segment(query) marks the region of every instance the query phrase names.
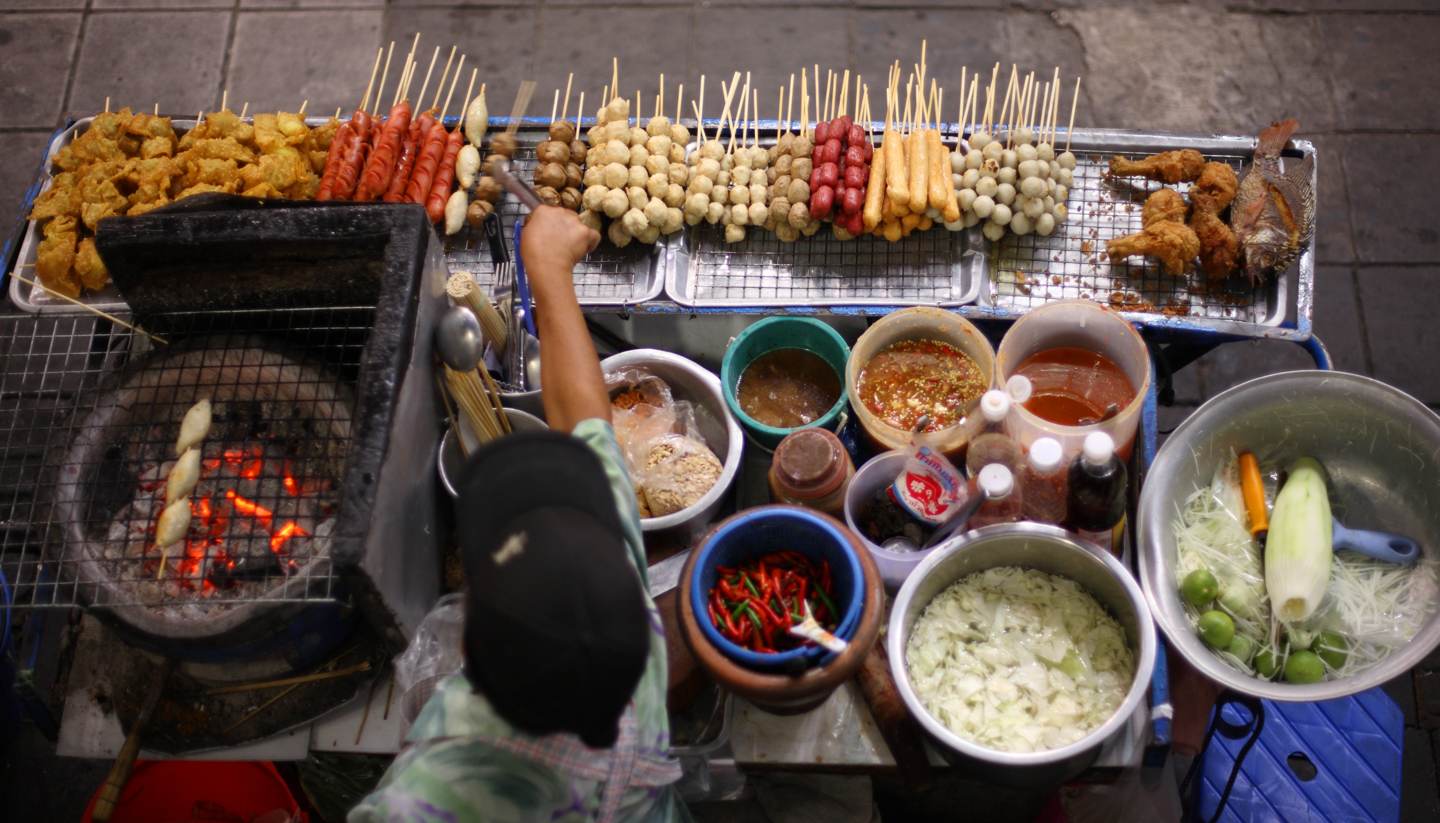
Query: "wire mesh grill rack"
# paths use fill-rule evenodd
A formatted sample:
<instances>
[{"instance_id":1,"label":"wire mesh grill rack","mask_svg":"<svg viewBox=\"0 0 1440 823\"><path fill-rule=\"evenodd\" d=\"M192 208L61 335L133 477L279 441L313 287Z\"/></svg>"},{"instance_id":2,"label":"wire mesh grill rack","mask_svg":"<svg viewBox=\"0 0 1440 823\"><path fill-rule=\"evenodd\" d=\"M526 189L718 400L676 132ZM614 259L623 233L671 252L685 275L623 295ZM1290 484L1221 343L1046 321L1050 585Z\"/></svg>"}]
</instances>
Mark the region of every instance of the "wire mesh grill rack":
<instances>
[{"instance_id":1,"label":"wire mesh grill rack","mask_svg":"<svg viewBox=\"0 0 1440 823\"><path fill-rule=\"evenodd\" d=\"M630 305L659 297L664 285L664 264L674 239L653 245L631 244L621 250L603 238L600 246L574 269L574 281L577 297L583 306L619 306ZM468 270L487 291L492 290L495 261L483 230L467 224L460 232L444 239L446 257L451 270ZM536 163L535 147L548 136L544 129L523 128L517 132L517 149L512 161L512 170L522 179L531 181ZM505 243L512 239L514 225L524 217L524 209L514 196L506 193L498 207ZM517 255L518 249L511 248L508 253Z\"/></svg>"},{"instance_id":2,"label":"wire mesh grill rack","mask_svg":"<svg viewBox=\"0 0 1440 823\"><path fill-rule=\"evenodd\" d=\"M720 227L706 225L687 229L685 253L676 257L669 290L675 302L689 306L862 305L958 305L974 301L985 265L972 233L935 230L915 233L894 244L871 236L840 242L824 227L816 235L787 244L769 232L750 229L744 242L725 244Z\"/></svg>"},{"instance_id":3,"label":"wire mesh grill rack","mask_svg":"<svg viewBox=\"0 0 1440 823\"><path fill-rule=\"evenodd\" d=\"M0 561L11 581L17 606L144 606L196 616L246 602L333 600L337 580L327 551L346 457L350 447L352 399L363 348L375 315L371 307L172 314L146 318L146 329L172 342L159 350L146 338L91 315L0 316ZM181 419L200 397L211 398L214 420L201 446L197 483L181 506L190 508L186 536L163 553L154 546Z\"/></svg>"},{"instance_id":4,"label":"wire mesh grill rack","mask_svg":"<svg viewBox=\"0 0 1440 823\"><path fill-rule=\"evenodd\" d=\"M1209 160L1227 163L1240 174L1254 147L1252 138L1202 138L1097 131L1076 133L1074 152L1078 159L1068 200L1069 220L1052 236L1007 237L993 246L979 304L994 315L1016 317L1051 301L1087 298L1110 306L1147 325L1181 325L1243 335L1279 335L1287 332L1277 328L1287 320L1288 290L1293 283L1298 296L1296 324L1305 336L1309 333L1309 296L1313 287L1313 248L1308 248L1290 270L1253 286L1240 276L1212 283L1198 270L1179 277L1164 274L1155 258L1133 256L1112 262L1105 254L1106 240L1140 231L1143 201L1164 184L1135 177L1111 178L1106 175L1110 158L1116 154L1135 156L1179 148L1195 148ZM1288 161L1314 155L1313 145L1301 141ZM1170 186L1187 195L1189 183Z\"/></svg>"}]
</instances>

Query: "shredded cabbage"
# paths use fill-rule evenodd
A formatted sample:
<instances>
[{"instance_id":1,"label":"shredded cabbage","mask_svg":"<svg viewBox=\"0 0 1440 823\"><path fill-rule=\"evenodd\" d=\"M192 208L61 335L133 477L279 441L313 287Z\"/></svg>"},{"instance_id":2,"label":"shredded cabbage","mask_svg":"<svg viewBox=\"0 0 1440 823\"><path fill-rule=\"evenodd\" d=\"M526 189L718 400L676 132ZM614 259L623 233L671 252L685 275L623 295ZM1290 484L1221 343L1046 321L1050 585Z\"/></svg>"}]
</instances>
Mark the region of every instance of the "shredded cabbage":
<instances>
[{"instance_id":1,"label":"shredded cabbage","mask_svg":"<svg viewBox=\"0 0 1440 823\"><path fill-rule=\"evenodd\" d=\"M1026 752L1049 750L1073 743L1109 719L1123 702L1133 680L1134 661L1122 627L1073 580L1016 567L997 567L966 577L936 596L917 619L907 645L907 670L914 689L927 710L953 732L983 746L1001 751Z\"/></svg>"}]
</instances>

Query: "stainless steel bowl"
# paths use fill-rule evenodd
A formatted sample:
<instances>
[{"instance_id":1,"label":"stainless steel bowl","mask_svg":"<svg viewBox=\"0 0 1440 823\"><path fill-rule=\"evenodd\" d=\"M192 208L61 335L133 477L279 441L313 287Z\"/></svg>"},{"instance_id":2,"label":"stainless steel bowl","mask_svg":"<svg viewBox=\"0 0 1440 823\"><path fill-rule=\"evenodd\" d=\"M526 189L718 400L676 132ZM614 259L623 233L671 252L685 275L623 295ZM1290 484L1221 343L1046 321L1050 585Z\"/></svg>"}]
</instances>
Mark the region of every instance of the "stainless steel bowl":
<instances>
[{"instance_id":1,"label":"stainless steel bowl","mask_svg":"<svg viewBox=\"0 0 1440 823\"><path fill-rule=\"evenodd\" d=\"M1125 727L1148 693L1156 652L1156 637L1143 594L1129 572L1113 555L1078 541L1057 527L1028 523L988 526L946 541L912 572L894 600L887 637L889 659L894 679L906 706L948 759L966 766L982 778L1010 785L1052 785L1079 774L1097 757L1104 742ZM963 577L997 566L1020 566L1075 580L1117 619L1129 639L1135 662L1134 679L1119 709L1104 723L1071 745L1046 751L1025 753L996 751L974 743L952 732L926 710L909 682L906 649L914 623L933 598Z\"/></svg>"},{"instance_id":2,"label":"stainless steel bowl","mask_svg":"<svg viewBox=\"0 0 1440 823\"><path fill-rule=\"evenodd\" d=\"M1362 675L1307 685L1265 681L1238 671L1212 653L1197 636L1182 606L1175 577L1176 547L1172 525L1183 500L1199 486L1209 484L1218 463L1233 450L1253 450L1263 458L1283 462L1306 455L1317 458L1329 474L1331 499L1342 522L1351 528L1380 528L1414 537L1431 557L1440 545L1440 417L1413 398L1392 387L1361 375L1321 371L1295 371L1257 378L1226 391L1207 402L1170 435L1149 470L1143 484L1138 513L1141 581L1153 615L1173 648L1205 676L1237 692L1275 700L1314 701L1343 697L1379 685L1413 668L1440 643L1440 619L1433 613L1415 637L1383 662Z\"/></svg>"},{"instance_id":3,"label":"stainless steel bowl","mask_svg":"<svg viewBox=\"0 0 1440 823\"><path fill-rule=\"evenodd\" d=\"M447 427L442 435L437 458L437 466L442 486L452 498L459 496L454 484L458 481L466 460L459 447L457 440L463 436L467 450L472 451L479 446L472 432L462 422L460 425L462 430L458 437L453 430ZM505 408L504 411L514 433L524 433L548 430L548 426L545 421L534 415L517 409Z\"/></svg>"},{"instance_id":4,"label":"stainless steel bowl","mask_svg":"<svg viewBox=\"0 0 1440 823\"><path fill-rule=\"evenodd\" d=\"M687 539L699 536L717 515L739 472L745 436L738 423L728 412L719 377L685 357L657 349L635 349L611 356L601 362L602 372L609 374L629 369L644 369L667 383L675 399L689 401L695 405L696 423L707 444L722 462L722 472L719 479L699 501L684 510L660 517L641 518L642 531Z\"/></svg>"}]
</instances>

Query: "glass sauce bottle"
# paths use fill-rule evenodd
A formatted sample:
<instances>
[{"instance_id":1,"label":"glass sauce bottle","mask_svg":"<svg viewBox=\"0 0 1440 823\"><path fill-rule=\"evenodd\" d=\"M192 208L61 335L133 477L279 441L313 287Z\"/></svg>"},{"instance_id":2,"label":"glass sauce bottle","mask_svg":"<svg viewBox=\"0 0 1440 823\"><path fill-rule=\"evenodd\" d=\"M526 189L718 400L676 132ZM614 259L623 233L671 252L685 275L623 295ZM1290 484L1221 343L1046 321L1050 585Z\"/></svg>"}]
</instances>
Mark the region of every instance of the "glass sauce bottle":
<instances>
[{"instance_id":1,"label":"glass sauce bottle","mask_svg":"<svg viewBox=\"0 0 1440 823\"><path fill-rule=\"evenodd\" d=\"M845 494L855 469L848 453L837 436L828 430L817 428L808 428L792 432L777 445L768 476L772 499L776 502L810 507L838 517L843 517Z\"/></svg>"},{"instance_id":2,"label":"glass sauce bottle","mask_svg":"<svg viewBox=\"0 0 1440 823\"><path fill-rule=\"evenodd\" d=\"M1067 518L1066 525L1085 539L1115 554L1119 554L1119 546L1115 536L1117 526L1123 522L1126 510L1127 482L1127 471L1115 454L1115 446L1112 438L1104 432L1092 432L1085 438L1081 456L1071 467L1068 474Z\"/></svg>"}]
</instances>

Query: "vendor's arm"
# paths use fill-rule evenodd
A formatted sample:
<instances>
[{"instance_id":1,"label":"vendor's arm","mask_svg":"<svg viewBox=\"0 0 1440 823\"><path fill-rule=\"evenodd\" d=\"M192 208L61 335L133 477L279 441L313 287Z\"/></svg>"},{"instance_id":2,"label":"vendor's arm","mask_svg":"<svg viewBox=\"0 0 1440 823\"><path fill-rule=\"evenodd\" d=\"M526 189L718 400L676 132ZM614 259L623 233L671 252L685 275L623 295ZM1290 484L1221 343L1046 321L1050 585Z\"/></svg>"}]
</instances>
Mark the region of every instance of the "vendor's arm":
<instances>
[{"instance_id":1,"label":"vendor's arm","mask_svg":"<svg viewBox=\"0 0 1440 823\"><path fill-rule=\"evenodd\" d=\"M573 268L599 243L599 235L581 223L574 213L557 207L541 206L526 218L520 250L533 296L538 307L536 318L541 347L542 396L547 420L552 429L569 433L581 421L592 418L610 420L610 406L597 356L574 291Z\"/></svg>"}]
</instances>

